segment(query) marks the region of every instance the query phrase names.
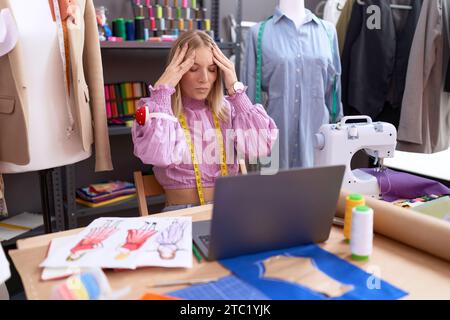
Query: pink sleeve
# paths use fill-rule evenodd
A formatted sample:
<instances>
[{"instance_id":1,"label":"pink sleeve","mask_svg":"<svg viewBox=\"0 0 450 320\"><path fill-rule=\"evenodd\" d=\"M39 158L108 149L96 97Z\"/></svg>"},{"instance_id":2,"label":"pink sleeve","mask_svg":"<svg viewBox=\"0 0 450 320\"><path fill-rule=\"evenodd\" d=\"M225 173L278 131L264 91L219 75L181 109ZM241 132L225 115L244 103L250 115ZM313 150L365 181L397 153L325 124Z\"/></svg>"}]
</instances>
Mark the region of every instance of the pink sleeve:
<instances>
[{"instance_id":1,"label":"pink sleeve","mask_svg":"<svg viewBox=\"0 0 450 320\"><path fill-rule=\"evenodd\" d=\"M180 163L187 146L183 132L178 120L173 114L171 107L171 96L176 90L172 87L162 85L155 89L150 85L151 97L139 100L138 108L145 105L149 108L150 118L143 127L134 121L132 129L132 137L134 145L134 153L143 163L150 164L159 167L167 167L173 164Z\"/></svg>"},{"instance_id":2,"label":"pink sleeve","mask_svg":"<svg viewBox=\"0 0 450 320\"><path fill-rule=\"evenodd\" d=\"M262 105L259 104L253 105L246 93L245 91L236 93L233 97L226 96L226 100L230 103L231 111L232 125L235 132L235 137L236 149L239 157L244 154L247 159L254 159L257 157L264 157L270 154L272 147L278 136L278 130L274 121L266 112Z\"/></svg>"}]
</instances>

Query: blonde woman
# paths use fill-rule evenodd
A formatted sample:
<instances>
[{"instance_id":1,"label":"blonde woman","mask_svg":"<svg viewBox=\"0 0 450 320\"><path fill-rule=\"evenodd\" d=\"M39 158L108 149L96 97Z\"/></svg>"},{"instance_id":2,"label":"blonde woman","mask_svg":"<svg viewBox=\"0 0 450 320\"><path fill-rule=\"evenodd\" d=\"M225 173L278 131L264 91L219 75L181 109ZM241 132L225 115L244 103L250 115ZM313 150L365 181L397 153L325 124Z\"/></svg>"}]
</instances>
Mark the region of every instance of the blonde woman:
<instances>
[{"instance_id":1,"label":"blonde woman","mask_svg":"<svg viewBox=\"0 0 450 320\"><path fill-rule=\"evenodd\" d=\"M166 69L154 86L150 86L151 97L140 100L141 105L136 114L136 120L132 129L132 136L134 144L134 154L147 164L152 164L155 176L166 192L166 211L212 202L214 182L217 177L238 174L237 158L243 156L254 159L269 153L278 131L274 122L267 114L261 105L253 105L246 94L244 85L238 81L233 64L220 50L211 37L202 31L189 31L180 36L171 49ZM223 84L228 93L226 97L223 93Z\"/></svg>"}]
</instances>

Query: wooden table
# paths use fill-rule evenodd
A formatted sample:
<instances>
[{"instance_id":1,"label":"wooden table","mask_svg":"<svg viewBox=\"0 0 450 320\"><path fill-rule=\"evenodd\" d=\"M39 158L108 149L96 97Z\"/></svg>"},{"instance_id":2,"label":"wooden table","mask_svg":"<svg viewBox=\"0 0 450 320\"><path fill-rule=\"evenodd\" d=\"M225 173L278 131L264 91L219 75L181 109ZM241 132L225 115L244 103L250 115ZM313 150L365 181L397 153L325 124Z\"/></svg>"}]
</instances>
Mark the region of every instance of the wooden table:
<instances>
[{"instance_id":1,"label":"wooden table","mask_svg":"<svg viewBox=\"0 0 450 320\"><path fill-rule=\"evenodd\" d=\"M408 292L406 299L450 299L450 263L421 251L376 234L374 238L374 249L370 260L366 262L356 262L350 259L349 245L343 242L343 233L341 228L333 226L329 240L321 244L322 248L342 258ZM177 286L154 288L149 289L148 285L154 279L173 280L195 278L213 278L228 275L229 271L216 262L204 262L199 263L194 259L193 269L176 268L172 269L155 267L121 271L107 271L106 273L113 289L119 289L131 285L131 290L126 299L137 299L147 291L164 292L180 289L185 286ZM76 229L67 231L35 237L18 241L18 249L8 251L21 277L27 298L32 299L49 299L52 287L62 280L46 281L40 281L41 269L37 266L44 260L49 242L54 238L75 234L83 229ZM162 217L179 216L192 216L193 221L197 221L210 219L212 206L208 205L153 215Z\"/></svg>"}]
</instances>

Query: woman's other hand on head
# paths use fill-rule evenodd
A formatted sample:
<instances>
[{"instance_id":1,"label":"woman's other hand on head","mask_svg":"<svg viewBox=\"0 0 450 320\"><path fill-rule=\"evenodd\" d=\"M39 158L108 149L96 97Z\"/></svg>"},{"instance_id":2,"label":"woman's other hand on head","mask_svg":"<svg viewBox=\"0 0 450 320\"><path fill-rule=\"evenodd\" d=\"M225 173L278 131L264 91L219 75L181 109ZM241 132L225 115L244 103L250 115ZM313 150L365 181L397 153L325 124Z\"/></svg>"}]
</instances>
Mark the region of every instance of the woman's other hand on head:
<instances>
[{"instance_id":1,"label":"woman's other hand on head","mask_svg":"<svg viewBox=\"0 0 450 320\"><path fill-rule=\"evenodd\" d=\"M182 47L178 47L172 60L164 72L155 84L155 88L159 85L167 85L173 87L177 85L184 74L191 68L194 63L195 59L195 50L192 50L188 55L188 46L187 44Z\"/></svg>"},{"instance_id":2,"label":"woman's other hand on head","mask_svg":"<svg viewBox=\"0 0 450 320\"><path fill-rule=\"evenodd\" d=\"M225 87L227 90L237 81L238 81L234 65L223 53L216 44L212 44L213 59L215 64L222 70L224 81Z\"/></svg>"}]
</instances>

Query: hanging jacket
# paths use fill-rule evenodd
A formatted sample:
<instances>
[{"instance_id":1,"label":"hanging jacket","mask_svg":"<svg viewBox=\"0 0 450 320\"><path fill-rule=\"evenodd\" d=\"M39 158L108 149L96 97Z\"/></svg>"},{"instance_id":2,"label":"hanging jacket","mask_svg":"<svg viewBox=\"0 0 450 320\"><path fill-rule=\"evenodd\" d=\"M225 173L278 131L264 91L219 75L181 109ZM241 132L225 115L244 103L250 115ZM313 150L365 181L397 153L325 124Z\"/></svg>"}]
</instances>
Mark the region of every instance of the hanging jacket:
<instances>
[{"instance_id":1,"label":"hanging jacket","mask_svg":"<svg viewBox=\"0 0 450 320\"><path fill-rule=\"evenodd\" d=\"M398 132L398 140L397 149L402 151L428 153L443 151L449 148L450 138L450 93L443 92L443 67L448 65L450 58L448 54L444 54L443 22L442 15L442 0L436 0L423 2L424 3L414 39L409 63L401 116Z\"/></svg>"},{"instance_id":2,"label":"hanging jacket","mask_svg":"<svg viewBox=\"0 0 450 320\"><path fill-rule=\"evenodd\" d=\"M421 8L422 0L387 1L383 0L365 0L365 6L355 2L347 31L342 60L342 92L345 115L358 113L370 116L375 119L382 112L386 105L390 105L394 110L401 107L410 50ZM377 12L370 11L373 5L379 8L381 25L379 29L368 29L371 24L377 17ZM392 9L390 3L399 3L412 6L411 10Z\"/></svg>"}]
</instances>

